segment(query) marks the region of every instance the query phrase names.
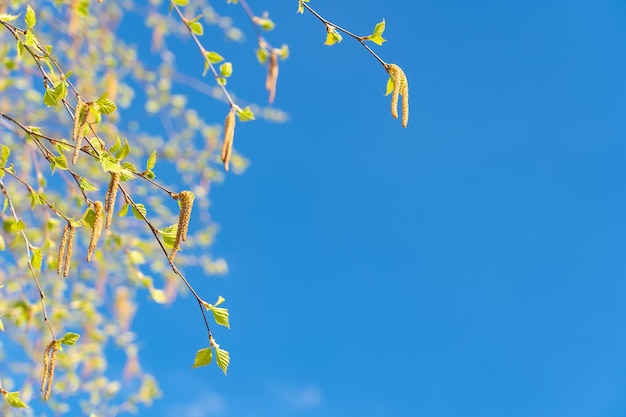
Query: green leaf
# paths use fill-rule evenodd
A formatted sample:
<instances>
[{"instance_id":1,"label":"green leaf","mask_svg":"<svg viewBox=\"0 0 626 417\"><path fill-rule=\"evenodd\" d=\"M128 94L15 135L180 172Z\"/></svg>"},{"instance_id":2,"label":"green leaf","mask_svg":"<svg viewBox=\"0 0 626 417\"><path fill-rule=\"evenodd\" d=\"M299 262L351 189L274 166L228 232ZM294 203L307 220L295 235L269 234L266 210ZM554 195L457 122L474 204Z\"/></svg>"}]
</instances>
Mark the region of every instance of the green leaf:
<instances>
[{"instance_id":1,"label":"green leaf","mask_svg":"<svg viewBox=\"0 0 626 417\"><path fill-rule=\"evenodd\" d=\"M16 221L13 219L9 219L4 222L4 230L9 232L18 233L24 230L25 230L26 226L22 219Z\"/></svg>"},{"instance_id":2,"label":"green leaf","mask_svg":"<svg viewBox=\"0 0 626 417\"><path fill-rule=\"evenodd\" d=\"M289 54L289 50L288 45L284 44L283 44L278 52L279 55L282 60L286 60L288 58Z\"/></svg>"},{"instance_id":3,"label":"green leaf","mask_svg":"<svg viewBox=\"0 0 626 417\"><path fill-rule=\"evenodd\" d=\"M129 204L127 203L125 203L122 207L118 213L118 216L123 217L124 217L127 215L129 207Z\"/></svg>"},{"instance_id":4,"label":"green leaf","mask_svg":"<svg viewBox=\"0 0 626 417\"><path fill-rule=\"evenodd\" d=\"M20 15L13 15L5 13L0 13L0 21L9 22L17 19Z\"/></svg>"},{"instance_id":5,"label":"green leaf","mask_svg":"<svg viewBox=\"0 0 626 417\"><path fill-rule=\"evenodd\" d=\"M5 330L3 322L2 321L0 317L0 332L4 332Z\"/></svg>"},{"instance_id":6,"label":"green leaf","mask_svg":"<svg viewBox=\"0 0 626 417\"><path fill-rule=\"evenodd\" d=\"M54 168L58 168L64 170L68 170L67 161L64 154L61 155L56 157L52 159L51 164Z\"/></svg>"},{"instance_id":7,"label":"green leaf","mask_svg":"<svg viewBox=\"0 0 626 417\"><path fill-rule=\"evenodd\" d=\"M31 190L29 194L30 194L31 202L31 208L33 208L37 206L38 205L46 205L45 201L40 194L39 194L33 190Z\"/></svg>"},{"instance_id":8,"label":"green leaf","mask_svg":"<svg viewBox=\"0 0 626 417\"><path fill-rule=\"evenodd\" d=\"M253 22L264 30L267 31L274 29L275 25L273 21L267 17L262 17L254 16L252 20L253 20Z\"/></svg>"},{"instance_id":9,"label":"green leaf","mask_svg":"<svg viewBox=\"0 0 626 417\"><path fill-rule=\"evenodd\" d=\"M220 67L220 72L223 77L230 77L232 74L233 69L232 67L232 63L230 62L224 62Z\"/></svg>"},{"instance_id":10,"label":"green leaf","mask_svg":"<svg viewBox=\"0 0 626 417\"><path fill-rule=\"evenodd\" d=\"M237 115L239 119L240 122L244 122L254 120L254 114L250 108L249 106L248 106L243 109L237 109Z\"/></svg>"},{"instance_id":11,"label":"green leaf","mask_svg":"<svg viewBox=\"0 0 626 417\"><path fill-rule=\"evenodd\" d=\"M387 82L385 96L389 95L393 91L394 85L394 81L392 77L390 76Z\"/></svg>"},{"instance_id":12,"label":"green leaf","mask_svg":"<svg viewBox=\"0 0 626 417\"><path fill-rule=\"evenodd\" d=\"M146 171L148 171L152 170L155 166L157 155L156 150L155 149L150 155L147 161L146 166Z\"/></svg>"},{"instance_id":13,"label":"green leaf","mask_svg":"<svg viewBox=\"0 0 626 417\"><path fill-rule=\"evenodd\" d=\"M177 233L178 228L178 224L175 224L159 230L163 238L163 242L166 247L171 249L174 246L175 240Z\"/></svg>"},{"instance_id":14,"label":"green leaf","mask_svg":"<svg viewBox=\"0 0 626 417\"><path fill-rule=\"evenodd\" d=\"M79 185L82 190L87 192L90 191L96 191L99 189L98 188L83 177L81 177L79 181Z\"/></svg>"},{"instance_id":15,"label":"green leaf","mask_svg":"<svg viewBox=\"0 0 626 417\"><path fill-rule=\"evenodd\" d=\"M116 154L121 148L121 141L118 135L116 138L116 141L112 147L111 146L110 153L112 154Z\"/></svg>"},{"instance_id":16,"label":"green leaf","mask_svg":"<svg viewBox=\"0 0 626 417\"><path fill-rule=\"evenodd\" d=\"M109 114L113 113L116 109L117 107L115 103L104 95L103 95L95 102L99 110L102 114Z\"/></svg>"},{"instance_id":17,"label":"green leaf","mask_svg":"<svg viewBox=\"0 0 626 417\"><path fill-rule=\"evenodd\" d=\"M11 151L9 147L4 145L0 145L0 167L3 168L5 167L11 152Z\"/></svg>"},{"instance_id":18,"label":"green leaf","mask_svg":"<svg viewBox=\"0 0 626 417\"><path fill-rule=\"evenodd\" d=\"M34 11L30 5L28 5L25 17L25 22L27 26L31 29L35 26L37 21L35 12Z\"/></svg>"},{"instance_id":19,"label":"green leaf","mask_svg":"<svg viewBox=\"0 0 626 417\"><path fill-rule=\"evenodd\" d=\"M328 46L331 46L342 41L342 36L339 34L334 26L327 24L327 34L326 39L324 44Z\"/></svg>"},{"instance_id":20,"label":"green leaf","mask_svg":"<svg viewBox=\"0 0 626 417\"><path fill-rule=\"evenodd\" d=\"M66 345L71 346L75 344L78 340L80 337L80 335L76 333L70 332L68 332L61 338L60 343Z\"/></svg>"},{"instance_id":21,"label":"green leaf","mask_svg":"<svg viewBox=\"0 0 626 417\"><path fill-rule=\"evenodd\" d=\"M5 401L11 406L17 408L26 408L28 407L19 396L20 396L20 392L15 391L17 392L8 392L4 395L5 397Z\"/></svg>"},{"instance_id":22,"label":"green leaf","mask_svg":"<svg viewBox=\"0 0 626 417\"><path fill-rule=\"evenodd\" d=\"M229 320L229 313L228 309L219 307L211 306L210 305L209 310L212 312L214 319L217 324L225 327L229 329L230 329Z\"/></svg>"},{"instance_id":23,"label":"green leaf","mask_svg":"<svg viewBox=\"0 0 626 417\"><path fill-rule=\"evenodd\" d=\"M224 302L225 302L225 300L222 296L218 296L218 299L214 305L214 306L218 306Z\"/></svg>"},{"instance_id":24,"label":"green leaf","mask_svg":"<svg viewBox=\"0 0 626 417\"><path fill-rule=\"evenodd\" d=\"M257 60L262 64L264 64L267 60L269 56L269 55L268 51L264 48L260 48L256 50L256 52Z\"/></svg>"},{"instance_id":25,"label":"green leaf","mask_svg":"<svg viewBox=\"0 0 626 417\"><path fill-rule=\"evenodd\" d=\"M199 22L189 22L189 27L191 31L195 34L200 36L203 35L204 31L202 24Z\"/></svg>"},{"instance_id":26,"label":"green leaf","mask_svg":"<svg viewBox=\"0 0 626 417\"><path fill-rule=\"evenodd\" d=\"M39 272L41 271L42 259L42 252L41 248L33 248L32 255L31 263L35 271Z\"/></svg>"},{"instance_id":27,"label":"green leaf","mask_svg":"<svg viewBox=\"0 0 626 417\"><path fill-rule=\"evenodd\" d=\"M301 13L300 14L304 13L304 3L308 3L310 1L308 0L299 0L298 5L297 13Z\"/></svg>"},{"instance_id":28,"label":"green leaf","mask_svg":"<svg viewBox=\"0 0 626 417\"><path fill-rule=\"evenodd\" d=\"M173 0L174 3L179 6L186 6L189 2L189 0Z\"/></svg>"},{"instance_id":29,"label":"green leaf","mask_svg":"<svg viewBox=\"0 0 626 417\"><path fill-rule=\"evenodd\" d=\"M227 375L227 371L230 361L230 359L229 352L225 350L221 349L216 345L215 347L216 357L216 361L219 367L221 368L225 375Z\"/></svg>"},{"instance_id":30,"label":"green leaf","mask_svg":"<svg viewBox=\"0 0 626 417\"><path fill-rule=\"evenodd\" d=\"M2 236L1 234L0 236L0 251L4 251L6 247L5 241L3 237Z\"/></svg>"},{"instance_id":31,"label":"green leaf","mask_svg":"<svg viewBox=\"0 0 626 417\"><path fill-rule=\"evenodd\" d=\"M131 150L127 139L126 141L125 139L125 143L117 153L116 155L115 155L118 160L122 160L127 157Z\"/></svg>"},{"instance_id":32,"label":"green leaf","mask_svg":"<svg viewBox=\"0 0 626 417\"><path fill-rule=\"evenodd\" d=\"M377 24L376 25L374 29L373 33L364 39L369 40L380 46L381 45L386 41L382 36L383 33L385 29L385 20L383 19L382 21Z\"/></svg>"},{"instance_id":33,"label":"green leaf","mask_svg":"<svg viewBox=\"0 0 626 417\"><path fill-rule=\"evenodd\" d=\"M206 366L210 364L212 360L212 350L209 346L208 348L204 348L197 351L194 360L194 364L193 362L192 368L194 368Z\"/></svg>"},{"instance_id":34,"label":"green leaf","mask_svg":"<svg viewBox=\"0 0 626 417\"><path fill-rule=\"evenodd\" d=\"M145 208L144 204L140 203L136 203L135 205L131 205L131 208L135 217L141 220L144 220L144 218L147 214L146 208Z\"/></svg>"},{"instance_id":35,"label":"green leaf","mask_svg":"<svg viewBox=\"0 0 626 417\"><path fill-rule=\"evenodd\" d=\"M159 289L156 289L151 287L150 289L150 293L151 297L156 303L163 304L167 303L168 301L166 294L163 290Z\"/></svg>"},{"instance_id":36,"label":"green leaf","mask_svg":"<svg viewBox=\"0 0 626 417\"><path fill-rule=\"evenodd\" d=\"M213 64L218 63L224 60L224 59L219 53L211 51L207 51L206 54L206 58L209 62Z\"/></svg>"}]
</instances>

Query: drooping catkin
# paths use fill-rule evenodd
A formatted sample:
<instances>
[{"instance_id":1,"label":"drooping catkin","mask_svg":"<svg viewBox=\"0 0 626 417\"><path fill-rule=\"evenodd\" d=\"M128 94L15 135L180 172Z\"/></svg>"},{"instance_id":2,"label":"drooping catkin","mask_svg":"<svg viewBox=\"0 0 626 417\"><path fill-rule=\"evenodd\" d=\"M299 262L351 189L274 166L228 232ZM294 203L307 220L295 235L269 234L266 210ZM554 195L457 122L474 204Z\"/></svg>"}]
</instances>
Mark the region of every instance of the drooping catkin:
<instances>
[{"instance_id":1,"label":"drooping catkin","mask_svg":"<svg viewBox=\"0 0 626 417\"><path fill-rule=\"evenodd\" d=\"M63 262L64 262L67 243L69 236L69 228L70 226L68 222L63 231L61 242L59 248L57 267L57 274L61 276L61 272L63 269Z\"/></svg>"},{"instance_id":2,"label":"drooping catkin","mask_svg":"<svg viewBox=\"0 0 626 417\"><path fill-rule=\"evenodd\" d=\"M104 207L106 213L105 228L109 229L111 225L114 211L116 198L121 175L119 172L111 172L111 179L105 196Z\"/></svg>"},{"instance_id":3,"label":"drooping catkin","mask_svg":"<svg viewBox=\"0 0 626 417\"><path fill-rule=\"evenodd\" d=\"M71 260L73 249L75 230L74 226L70 222L69 226L69 230L66 248L65 253L64 263L63 276L66 277L69 275L69 271L71 263Z\"/></svg>"},{"instance_id":4,"label":"drooping catkin","mask_svg":"<svg viewBox=\"0 0 626 417\"><path fill-rule=\"evenodd\" d=\"M268 70L266 80L266 89L269 93L269 97L268 100L271 105L274 101L276 93L277 81L279 71L278 60L278 53L274 50L272 50L269 59Z\"/></svg>"},{"instance_id":5,"label":"drooping catkin","mask_svg":"<svg viewBox=\"0 0 626 417\"><path fill-rule=\"evenodd\" d=\"M75 146L72 161L73 164L76 164L82 145L83 137L83 131L88 119L90 108L90 104L83 102L79 96L75 109L74 116L74 121L72 133L72 139L75 143Z\"/></svg>"},{"instance_id":6,"label":"drooping catkin","mask_svg":"<svg viewBox=\"0 0 626 417\"><path fill-rule=\"evenodd\" d=\"M234 131L236 122L235 115L235 111L233 107L231 109L226 117L224 125L224 137L221 155L221 158L224 164L225 171L229 171L229 164L232 152L232 148L234 137Z\"/></svg>"},{"instance_id":7,"label":"drooping catkin","mask_svg":"<svg viewBox=\"0 0 626 417\"><path fill-rule=\"evenodd\" d=\"M102 231L103 224L104 210L103 203L99 201L93 202L94 220L93 227L87 254L87 261L90 262L94 251L96 247Z\"/></svg>"},{"instance_id":8,"label":"drooping catkin","mask_svg":"<svg viewBox=\"0 0 626 417\"><path fill-rule=\"evenodd\" d=\"M402 95L402 126L407 127L408 123L409 109L408 94L409 96L408 85L408 81L404 72L397 64L390 64L387 69L387 70L393 81L393 86L391 102L391 113L393 118L398 118L398 108L399 96Z\"/></svg>"},{"instance_id":9,"label":"drooping catkin","mask_svg":"<svg viewBox=\"0 0 626 417\"><path fill-rule=\"evenodd\" d=\"M191 213L195 196L191 191L181 191L177 197L179 201L180 209L178 225L176 237L170 257L169 256L170 261L173 261L177 252L180 248L180 243L186 240L189 223L191 217Z\"/></svg>"},{"instance_id":10,"label":"drooping catkin","mask_svg":"<svg viewBox=\"0 0 626 417\"><path fill-rule=\"evenodd\" d=\"M44 362L44 368L42 374L42 378L41 391L43 394L43 399L48 400L50 396L53 382L58 348L57 341L53 339L47 346L44 352L43 360Z\"/></svg>"},{"instance_id":11,"label":"drooping catkin","mask_svg":"<svg viewBox=\"0 0 626 417\"><path fill-rule=\"evenodd\" d=\"M57 353L58 349L56 341L52 341L52 347L50 355L49 365L47 375L47 383L43 398L44 400L48 400L50 396L54 377L56 363Z\"/></svg>"},{"instance_id":12,"label":"drooping catkin","mask_svg":"<svg viewBox=\"0 0 626 417\"><path fill-rule=\"evenodd\" d=\"M50 359L49 355L52 348L54 341L47 345L43 355L43 367L40 392L42 392L43 393L46 388L47 377L50 365Z\"/></svg>"}]
</instances>

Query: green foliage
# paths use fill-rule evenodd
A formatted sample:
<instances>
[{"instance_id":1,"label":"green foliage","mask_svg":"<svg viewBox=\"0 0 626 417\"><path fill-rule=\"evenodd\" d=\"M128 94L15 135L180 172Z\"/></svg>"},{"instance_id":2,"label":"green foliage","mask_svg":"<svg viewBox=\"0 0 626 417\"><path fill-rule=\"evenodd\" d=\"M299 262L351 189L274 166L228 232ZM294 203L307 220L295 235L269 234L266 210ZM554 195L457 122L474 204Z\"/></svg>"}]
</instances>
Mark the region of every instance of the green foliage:
<instances>
[{"instance_id":1,"label":"green foliage","mask_svg":"<svg viewBox=\"0 0 626 417\"><path fill-rule=\"evenodd\" d=\"M383 33L385 29L385 21L384 18L381 22L377 23L374 29L373 33L364 39L369 40L380 46L386 41L382 36Z\"/></svg>"},{"instance_id":2,"label":"green foliage","mask_svg":"<svg viewBox=\"0 0 626 417\"><path fill-rule=\"evenodd\" d=\"M10 407L20 408L26 408L28 407L24 401L20 398L20 392L5 392L3 393L4 399Z\"/></svg>"},{"instance_id":3,"label":"green foliage","mask_svg":"<svg viewBox=\"0 0 626 417\"><path fill-rule=\"evenodd\" d=\"M331 25L327 25L327 34L326 39L324 44L330 46L331 46L342 41L342 37L335 27Z\"/></svg>"}]
</instances>

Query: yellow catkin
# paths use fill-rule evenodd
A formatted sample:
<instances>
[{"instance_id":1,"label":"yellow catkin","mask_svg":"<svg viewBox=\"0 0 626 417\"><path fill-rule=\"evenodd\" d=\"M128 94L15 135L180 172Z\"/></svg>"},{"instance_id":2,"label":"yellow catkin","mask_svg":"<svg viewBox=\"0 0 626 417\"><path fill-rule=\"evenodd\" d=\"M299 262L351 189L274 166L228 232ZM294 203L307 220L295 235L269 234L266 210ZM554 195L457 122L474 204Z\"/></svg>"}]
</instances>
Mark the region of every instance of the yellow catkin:
<instances>
[{"instance_id":1,"label":"yellow catkin","mask_svg":"<svg viewBox=\"0 0 626 417\"><path fill-rule=\"evenodd\" d=\"M75 109L74 116L74 121L72 133L72 139L75 143L75 146L72 161L73 164L76 164L82 145L83 135L82 133L86 124L90 107L89 105L82 101L79 96Z\"/></svg>"},{"instance_id":2,"label":"yellow catkin","mask_svg":"<svg viewBox=\"0 0 626 417\"><path fill-rule=\"evenodd\" d=\"M44 394L43 399L48 400L50 396L54 377L56 363L57 353L58 349L56 341L53 341L51 350L50 355L49 366L47 370L46 381L46 385Z\"/></svg>"},{"instance_id":3,"label":"yellow catkin","mask_svg":"<svg viewBox=\"0 0 626 417\"><path fill-rule=\"evenodd\" d=\"M67 224L64 229L61 241L59 248L59 250L57 262L57 274L60 275L63 268L63 264L65 257L65 252L69 235L69 224Z\"/></svg>"},{"instance_id":4,"label":"yellow catkin","mask_svg":"<svg viewBox=\"0 0 626 417\"><path fill-rule=\"evenodd\" d=\"M235 117L235 111L232 107L225 120L224 127L224 137L221 158L224 164L225 171L229 171L229 164L232 152L232 148L234 136L234 131L236 122Z\"/></svg>"},{"instance_id":5,"label":"yellow catkin","mask_svg":"<svg viewBox=\"0 0 626 417\"><path fill-rule=\"evenodd\" d=\"M389 74L393 80L393 86L391 102L391 113L393 118L398 118L398 108L399 96L402 95L402 126L407 128L409 113L409 103L408 98L409 94L407 77L402 69L395 64L390 64L387 69Z\"/></svg>"},{"instance_id":6,"label":"yellow catkin","mask_svg":"<svg viewBox=\"0 0 626 417\"><path fill-rule=\"evenodd\" d=\"M47 384L47 379L49 371L50 365L50 353L52 346L55 342L53 341L47 345L43 355L43 364L42 379L40 391L42 393L46 390Z\"/></svg>"},{"instance_id":7,"label":"yellow catkin","mask_svg":"<svg viewBox=\"0 0 626 417\"><path fill-rule=\"evenodd\" d=\"M266 89L269 93L269 97L268 100L270 104L274 102L275 97L276 93L277 80L279 71L278 60L278 55L276 51L272 49L269 59L268 70L266 80Z\"/></svg>"},{"instance_id":8,"label":"yellow catkin","mask_svg":"<svg viewBox=\"0 0 626 417\"><path fill-rule=\"evenodd\" d=\"M180 243L186 240L189 223L191 217L191 213L195 196L191 191L183 191L178 194L178 197L180 208L179 218L177 232L171 255L169 259L173 261L177 252L180 248Z\"/></svg>"},{"instance_id":9,"label":"yellow catkin","mask_svg":"<svg viewBox=\"0 0 626 417\"><path fill-rule=\"evenodd\" d=\"M96 247L102 231L103 224L104 210L103 203L99 201L95 201L93 205L93 210L95 215L93 227L87 254L87 261L90 262L94 251Z\"/></svg>"},{"instance_id":10,"label":"yellow catkin","mask_svg":"<svg viewBox=\"0 0 626 417\"><path fill-rule=\"evenodd\" d=\"M403 72L403 81L400 93L402 97L402 125L405 129L407 127L409 118L409 93L408 80L405 74Z\"/></svg>"},{"instance_id":11,"label":"yellow catkin","mask_svg":"<svg viewBox=\"0 0 626 417\"><path fill-rule=\"evenodd\" d=\"M118 172L111 172L111 179L105 197L104 207L106 212L105 228L108 229L110 228L112 221L116 198L118 192L118 188L121 174Z\"/></svg>"},{"instance_id":12,"label":"yellow catkin","mask_svg":"<svg viewBox=\"0 0 626 417\"><path fill-rule=\"evenodd\" d=\"M69 226L69 230L66 248L65 253L64 263L63 276L66 277L69 275L69 271L70 267L72 254L73 250L74 238L75 230L74 226L70 224Z\"/></svg>"}]
</instances>

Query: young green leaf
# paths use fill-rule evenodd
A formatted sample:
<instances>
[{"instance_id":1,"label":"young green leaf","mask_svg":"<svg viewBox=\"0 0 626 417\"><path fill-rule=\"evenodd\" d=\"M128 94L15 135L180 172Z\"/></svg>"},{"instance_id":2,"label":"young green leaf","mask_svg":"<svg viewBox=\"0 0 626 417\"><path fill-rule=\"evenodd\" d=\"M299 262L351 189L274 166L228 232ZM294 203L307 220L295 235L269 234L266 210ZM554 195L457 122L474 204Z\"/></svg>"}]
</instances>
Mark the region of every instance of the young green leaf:
<instances>
[{"instance_id":1,"label":"young green leaf","mask_svg":"<svg viewBox=\"0 0 626 417\"><path fill-rule=\"evenodd\" d=\"M113 113L116 109L117 107L115 103L104 95L103 94L96 102L96 104L99 110L102 114L109 114Z\"/></svg>"},{"instance_id":2,"label":"young green leaf","mask_svg":"<svg viewBox=\"0 0 626 417\"><path fill-rule=\"evenodd\" d=\"M327 34L326 39L324 44L328 46L331 46L342 41L342 37L338 32L334 26L327 24Z\"/></svg>"},{"instance_id":3,"label":"young green leaf","mask_svg":"<svg viewBox=\"0 0 626 417\"><path fill-rule=\"evenodd\" d=\"M217 365L221 368L225 375L227 375L227 371L230 361L230 359L229 352L225 350L218 348L220 347L215 346L216 359Z\"/></svg>"},{"instance_id":4,"label":"young green leaf","mask_svg":"<svg viewBox=\"0 0 626 417\"><path fill-rule=\"evenodd\" d=\"M3 168L5 167L9 157L11 151L9 147L4 145L0 145L0 167Z\"/></svg>"},{"instance_id":5,"label":"young green leaf","mask_svg":"<svg viewBox=\"0 0 626 417\"><path fill-rule=\"evenodd\" d=\"M141 203L137 203L137 204L131 206L132 211L134 216L139 219L142 220L146 217L147 213L145 206Z\"/></svg>"},{"instance_id":6,"label":"young green leaf","mask_svg":"<svg viewBox=\"0 0 626 417\"><path fill-rule=\"evenodd\" d=\"M249 106L248 106L243 109L237 109L237 115L239 119L240 122L244 122L253 120L255 119L254 114L250 108Z\"/></svg>"},{"instance_id":7,"label":"young green leaf","mask_svg":"<svg viewBox=\"0 0 626 417\"><path fill-rule=\"evenodd\" d=\"M382 37L382 35L385 29L385 19L382 20L382 21L377 24L376 25L372 34L366 37L366 40L369 40L380 46L381 45L387 40Z\"/></svg>"},{"instance_id":8,"label":"young green leaf","mask_svg":"<svg viewBox=\"0 0 626 417\"><path fill-rule=\"evenodd\" d=\"M35 26L37 21L35 12L34 11L30 5L28 5L25 17L25 22L29 29L31 29Z\"/></svg>"},{"instance_id":9,"label":"young green leaf","mask_svg":"<svg viewBox=\"0 0 626 417\"><path fill-rule=\"evenodd\" d=\"M17 392L7 392L4 394L5 400L10 406L17 408L26 408L28 407L20 397L20 392L15 391Z\"/></svg>"},{"instance_id":10,"label":"young green leaf","mask_svg":"<svg viewBox=\"0 0 626 417\"><path fill-rule=\"evenodd\" d=\"M148 171L152 170L155 166L157 155L156 150L154 150L150 155L147 161L146 166L146 171Z\"/></svg>"},{"instance_id":11,"label":"young green leaf","mask_svg":"<svg viewBox=\"0 0 626 417\"><path fill-rule=\"evenodd\" d=\"M42 259L42 252L41 248L33 248L32 253L31 265L35 271L39 272L41 271Z\"/></svg>"},{"instance_id":12,"label":"young green leaf","mask_svg":"<svg viewBox=\"0 0 626 417\"><path fill-rule=\"evenodd\" d=\"M2 236L1 234L0 236L0 251L4 251L6 247L5 241L3 237Z\"/></svg>"},{"instance_id":13,"label":"young green leaf","mask_svg":"<svg viewBox=\"0 0 626 417\"><path fill-rule=\"evenodd\" d=\"M232 74L233 69L232 67L232 63L230 62L224 62L220 67L220 74L224 77L230 77Z\"/></svg>"},{"instance_id":14,"label":"young green leaf","mask_svg":"<svg viewBox=\"0 0 626 417\"><path fill-rule=\"evenodd\" d=\"M224 60L224 59L219 53L212 51L207 51L206 54L206 58L209 62L213 64L218 63Z\"/></svg>"},{"instance_id":15,"label":"young green leaf","mask_svg":"<svg viewBox=\"0 0 626 417\"><path fill-rule=\"evenodd\" d=\"M174 3L179 6L186 6L189 2L189 0L173 0Z\"/></svg>"},{"instance_id":16,"label":"young green leaf","mask_svg":"<svg viewBox=\"0 0 626 417\"><path fill-rule=\"evenodd\" d=\"M166 247L170 249L174 247L174 245L177 233L178 228L178 224L175 224L159 230L163 238L163 242Z\"/></svg>"},{"instance_id":17,"label":"young green leaf","mask_svg":"<svg viewBox=\"0 0 626 417\"><path fill-rule=\"evenodd\" d=\"M160 304L164 304L168 302L168 300L166 294L163 290L150 287L149 289L151 298L157 303Z\"/></svg>"},{"instance_id":18,"label":"young green leaf","mask_svg":"<svg viewBox=\"0 0 626 417\"><path fill-rule=\"evenodd\" d=\"M387 81L386 88L385 96L386 96L392 93L394 86L394 82L392 77L390 76Z\"/></svg>"},{"instance_id":19,"label":"young green leaf","mask_svg":"<svg viewBox=\"0 0 626 417\"><path fill-rule=\"evenodd\" d=\"M298 0L298 6L297 13L303 14L304 12L304 3L308 3L310 1L308 0Z\"/></svg>"},{"instance_id":20,"label":"young green leaf","mask_svg":"<svg viewBox=\"0 0 626 417\"><path fill-rule=\"evenodd\" d=\"M256 52L257 60L262 64L264 64L267 60L269 56L269 52L265 49L264 48L260 48L256 50Z\"/></svg>"},{"instance_id":21,"label":"young green leaf","mask_svg":"<svg viewBox=\"0 0 626 417\"><path fill-rule=\"evenodd\" d=\"M78 340L80 337L80 335L76 333L70 332L68 332L61 338L60 343L66 345L71 346L75 344Z\"/></svg>"},{"instance_id":22,"label":"young green leaf","mask_svg":"<svg viewBox=\"0 0 626 417\"><path fill-rule=\"evenodd\" d=\"M20 15L13 15L5 13L0 13L0 21L7 22L9 22L17 19Z\"/></svg>"},{"instance_id":23,"label":"young green leaf","mask_svg":"<svg viewBox=\"0 0 626 417\"><path fill-rule=\"evenodd\" d=\"M196 21L197 22L189 22L189 27L191 31L195 34L200 36L203 35L204 31L203 27L201 23Z\"/></svg>"},{"instance_id":24,"label":"young green leaf","mask_svg":"<svg viewBox=\"0 0 626 417\"><path fill-rule=\"evenodd\" d=\"M192 366L192 368L194 368L206 366L210 364L212 360L212 350L209 346L208 348L204 348L197 351L195 357L194 362Z\"/></svg>"}]
</instances>

